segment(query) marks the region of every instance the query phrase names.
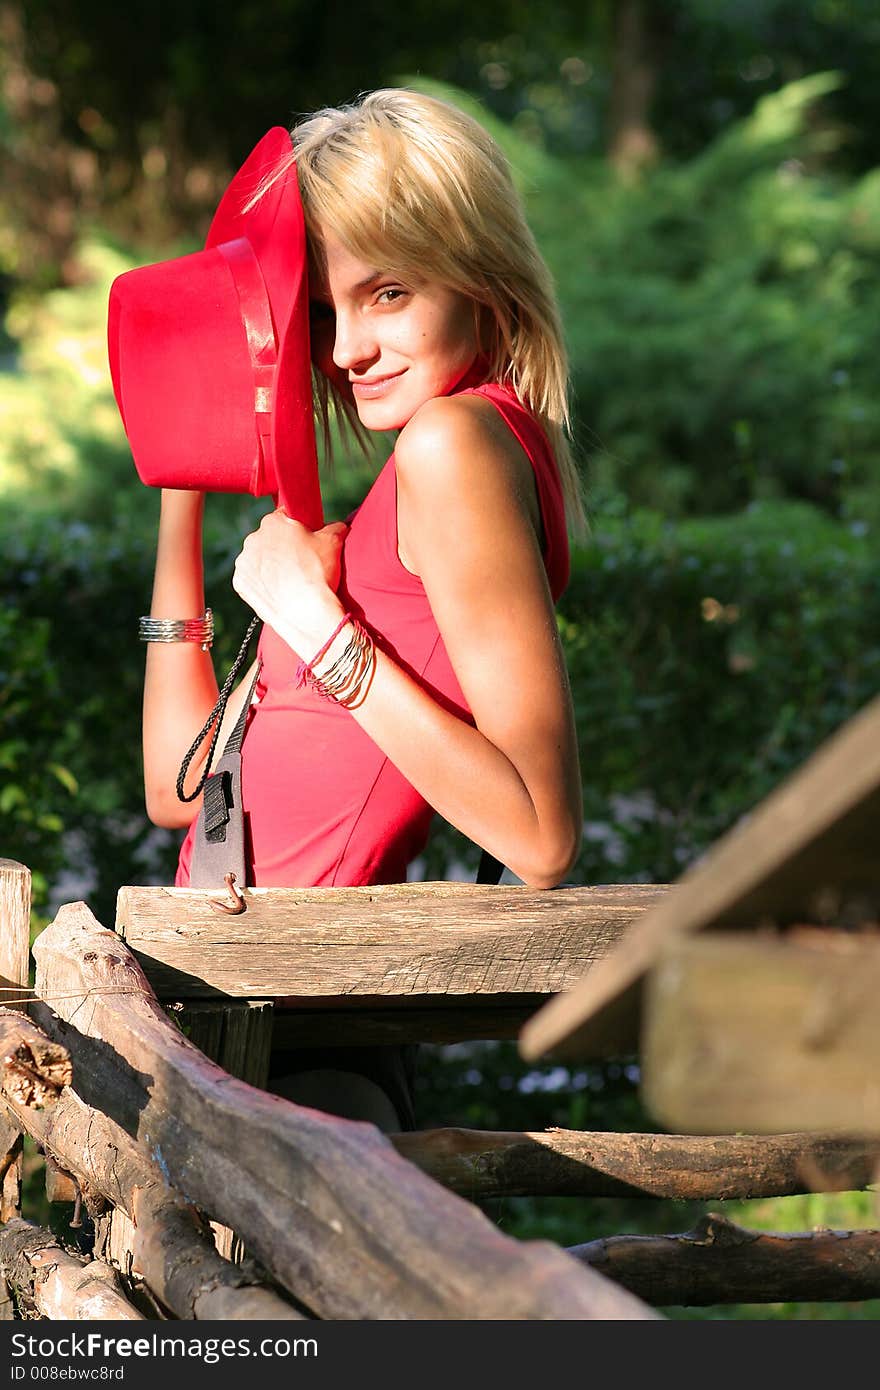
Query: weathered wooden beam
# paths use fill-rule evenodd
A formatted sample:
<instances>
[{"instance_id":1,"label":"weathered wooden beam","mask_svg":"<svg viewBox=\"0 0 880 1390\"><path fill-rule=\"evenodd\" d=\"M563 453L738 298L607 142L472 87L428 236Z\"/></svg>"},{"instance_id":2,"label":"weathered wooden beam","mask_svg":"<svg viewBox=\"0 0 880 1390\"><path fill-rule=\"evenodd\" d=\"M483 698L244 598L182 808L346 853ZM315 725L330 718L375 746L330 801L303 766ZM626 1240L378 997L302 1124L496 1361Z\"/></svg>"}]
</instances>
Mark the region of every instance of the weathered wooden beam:
<instances>
[{"instance_id":1,"label":"weathered wooden beam","mask_svg":"<svg viewBox=\"0 0 880 1390\"><path fill-rule=\"evenodd\" d=\"M519 1047L527 1061L546 1056L569 1058L633 1051L637 1045L640 983L664 943L673 935L719 926L749 929L771 924L785 927L797 922L852 927L880 919L880 855L877 851L877 825L880 818L880 700L879 696L822 745L818 751L750 814L715 844L631 930L622 946L567 993L545 1005L524 1028Z\"/></svg>"},{"instance_id":2,"label":"weathered wooden beam","mask_svg":"<svg viewBox=\"0 0 880 1390\"><path fill-rule=\"evenodd\" d=\"M822 1230L800 1233L767 1233L740 1228L719 1215L706 1215L692 1231L679 1235L615 1236L568 1248L568 1253L657 1307L718 1305L734 1303L853 1301L880 1297L880 1232L871 1230L834 1231Z\"/></svg>"},{"instance_id":3,"label":"weathered wooden beam","mask_svg":"<svg viewBox=\"0 0 880 1390\"><path fill-rule=\"evenodd\" d=\"M519 1244L499 1231L476 1207L445 1191L399 1156L382 1133L369 1124L332 1118L237 1082L200 1054L170 1024L136 961L116 934L103 930L83 903L66 906L35 943L38 993L55 1002L60 1018L41 1008L52 1035L71 1049L78 1091L86 1102L100 1103L129 1134L136 1137L188 1201L237 1230L275 1278L318 1316L337 1319L402 1318L652 1318L655 1313L608 1282L588 1273L550 1243Z\"/></svg>"},{"instance_id":4,"label":"weathered wooden beam","mask_svg":"<svg viewBox=\"0 0 880 1390\"><path fill-rule=\"evenodd\" d=\"M88 1260L62 1248L50 1232L17 1218L0 1227L0 1268L7 1281L25 1304L44 1318L55 1320L143 1320L141 1315L127 1300L112 1269L100 1260Z\"/></svg>"},{"instance_id":5,"label":"weathered wooden beam","mask_svg":"<svg viewBox=\"0 0 880 1390\"><path fill-rule=\"evenodd\" d=\"M860 1141L800 1134L705 1136L600 1132L584 1133L555 1128L539 1132L488 1132L452 1128L390 1135L397 1151L444 1186L474 1200L507 1196L555 1196L648 1197L681 1200L719 1200L782 1196L813 1191L860 1190L875 1181L880 1157L880 1141Z\"/></svg>"},{"instance_id":6,"label":"weathered wooden beam","mask_svg":"<svg viewBox=\"0 0 880 1390\"><path fill-rule=\"evenodd\" d=\"M15 1010L0 1007L0 1096L13 1099L25 1107L39 1107L53 1104L57 1099L62 1087L70 1082L72 1073L69 1055L64 1048L45 1037L25 1015ZM0 1177L5 1195L7 1219L12 1219L20 1207L22 1132L7 1109L0 1112Z\"/></svg>"},{"instance_id":7,"label":"weathered wooden beam","mask_svg":"<svg viewBox=\"0 0 880 1390\"><path fill-rule=\"evenodd\" d=\"M51 1041L23 1014L0 1006L0 1092L24 1105L40 1107L56 1100L63 1086L70 1083L73 1075L69 1055L64 1048Z\"/></svg>"},{"instance_id":8,"label":"weathered wooden beam","mask_svg":"<svg viewBox=\"0 0 880 1390\"><path fill-rule=\"evenodd\" d=\"M803 930L779 937L741 933L707 933L668 944L651 975L646 992L642 1056L642 1094L651 1115L666 1128L701 1133L827 1131L880 1137L880 1030L877 1013L880 990L880 935Z\"/></svg>"},{"instance_id":9,"label":"weathered wooden beam","mask_svg":"<svg viewBox=\"0 0 880 1390\"><path fill-rule=\"evenodd\" d=\"M6 1103L19 1121L66 1173L72 1173L92 1206L99 1197L124 1212L134 1223L131 1266L122 1272L141 1274L151 1290L178 1318L194 1320L243 1319L270 1320L298 1320L300 1315L273 1291L261 1285L255 1270L231 1265L216 1252L210 1232L123 1130L100 1110L88 1106L72 1091L67 1089L52 1107L41 1111L10 1101Z\"/></svg>"},{"instance_id":10,"label":"weathered wooden beam","mask_svg":"<svg viewBox=\"0 0 880 1390\"><path fill-rule=\"evenodd\" d=\"M570 986L616 945L624 931L663 893L656 886L630 885L539 892L520 887L427 883L327 889L251 889L246 892L247 911L238 916L219 914L211 905L212 893L203 890L123 887L118 894L116 929L133 950L159 998L260 997L296 1004L310 1002L349 1008L357 1004L449 1004L493 1000L508 1006L527 996L545 997Z\"/></svg>"},{"instance_id":11,"label":"weathered wooden beam","mask_svg":"<svg viewBox=\"0 0 880 1390\"><path fill-rule=\"evenodd\" d=\"M0 998L10 1007L18 1007L18 1000L25 994L29 978L30 955L29 951L30 933L31 873L25 866L14 861L0 858ZM8 1131L8 1121L5 1120L0 1140L3 1175L0 1187L0 1222L6 1222L21 1214L22 1153L21 1139Z\"/></svg>"}]
</instances>

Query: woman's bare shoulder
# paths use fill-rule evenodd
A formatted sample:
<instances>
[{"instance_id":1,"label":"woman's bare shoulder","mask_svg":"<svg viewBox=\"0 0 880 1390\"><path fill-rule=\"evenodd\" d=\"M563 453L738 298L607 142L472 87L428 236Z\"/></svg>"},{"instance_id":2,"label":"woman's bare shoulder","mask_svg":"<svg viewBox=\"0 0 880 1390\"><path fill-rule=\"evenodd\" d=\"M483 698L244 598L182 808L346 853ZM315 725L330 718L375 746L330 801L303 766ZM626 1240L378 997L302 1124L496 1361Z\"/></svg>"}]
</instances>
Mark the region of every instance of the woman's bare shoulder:
<instances>
[{"instance_id":1,"label":"woman's bare shoulder","mask_svg":"<svg viewBox=\"0 0 880 1390\"><path fill-rule=\"evenodd\" d=\"M429 508L438 503L455 504L455 499L479 501L490 507L504 494L515 498L539 533L540 515L534 472L527 454L490 400L477 394L462 394L431 399L423 404L401 431L394 450L400 494L414 505L422 503Z\"/></svg>"}]
</instances>

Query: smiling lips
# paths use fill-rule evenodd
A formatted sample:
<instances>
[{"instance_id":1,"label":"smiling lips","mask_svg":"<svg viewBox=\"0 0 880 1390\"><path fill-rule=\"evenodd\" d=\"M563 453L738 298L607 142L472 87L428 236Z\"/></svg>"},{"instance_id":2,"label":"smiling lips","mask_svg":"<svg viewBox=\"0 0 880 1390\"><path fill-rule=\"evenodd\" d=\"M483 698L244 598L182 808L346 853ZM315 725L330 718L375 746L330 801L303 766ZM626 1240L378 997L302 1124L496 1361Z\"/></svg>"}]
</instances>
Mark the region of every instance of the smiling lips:
<instances>
[{"instance_id":1,"label":"smiling lips","mask_svg":"<svg viewBox=\"0 0 880 1390\"><path fill-rule=\"evenodd\" d=\"M351 382L354 393L360 398L373 398L383 395L399 377L403 375L403 370L393 375L360 381L356 380Z\"/></svg>"}]
</instances>

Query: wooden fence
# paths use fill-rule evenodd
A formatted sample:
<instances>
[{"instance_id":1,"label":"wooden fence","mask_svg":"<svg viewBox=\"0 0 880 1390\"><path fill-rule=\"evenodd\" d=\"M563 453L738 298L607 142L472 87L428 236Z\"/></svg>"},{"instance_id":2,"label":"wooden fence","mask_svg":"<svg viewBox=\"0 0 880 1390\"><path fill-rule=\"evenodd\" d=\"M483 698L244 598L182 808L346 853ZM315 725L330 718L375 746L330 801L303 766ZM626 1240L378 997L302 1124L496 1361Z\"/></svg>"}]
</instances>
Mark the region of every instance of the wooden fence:
<instances>
[{"instance_id":1,"label":"wooden fence","mask_svg":"<svg viewBox=\"0 0 880 1390\"><path fill-rule=\"evenodd\" d=\"M29 871L0 860L0 966L7 1002L33 994L28 1006L0 1011L5 1156L0 1261L8 1287L7 1316L59 1318L286 1319L654 1319L665 1305L880 1297L880 1239L875 1232L810 1232L779 1237L746 1232L710 1213L690 1232L660 1237L620 1236L563 1249L549 1241L517 1242L498 1229L475 1203L502 1195L635 1196L716 1200L864 1187L874 1179L880 1142L831 1134L695 1135L546 1132L486 1133L453 1128L396 1135L293 1104L264 1090L274 1047L521 1037L563 995L620 953L677 889L626 885L533 892L524 888L437 884L322 890L248 890L241 913L230 914L206 891L129 887L120 889L115 931L101 925L83 902L65 906L34 943L35 984L27 992ZM18 1215L20 1131L31 1134L46 1155L49 1196L76 1201L75 1219L94 1223L94 1247L87 1258Z\"/></svg>"}]
</instances>

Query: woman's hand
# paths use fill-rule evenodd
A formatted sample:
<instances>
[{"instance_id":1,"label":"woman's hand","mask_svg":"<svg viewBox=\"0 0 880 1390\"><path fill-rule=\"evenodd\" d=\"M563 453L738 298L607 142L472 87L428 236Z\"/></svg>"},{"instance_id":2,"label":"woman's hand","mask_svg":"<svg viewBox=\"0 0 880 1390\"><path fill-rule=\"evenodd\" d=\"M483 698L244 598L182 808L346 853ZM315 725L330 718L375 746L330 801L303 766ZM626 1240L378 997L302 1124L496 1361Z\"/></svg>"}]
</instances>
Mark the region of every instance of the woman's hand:
<instances>
[{"instance_id":1,"label":"woman's hand","mask_svg":"<svg viewBox=\"0 0 880 1390\"><path fill-rule=\"evenodd\" d=\"M332 522L314 533L279 509L264 517L257 531L247 537L235 565L233 588L253 610L301 654L301 646L313 643L318 645L326 637L329 617L342 611L336 592L340 581L343 545L349 529L343 521Z\"/></svg>"}]
</instances>

